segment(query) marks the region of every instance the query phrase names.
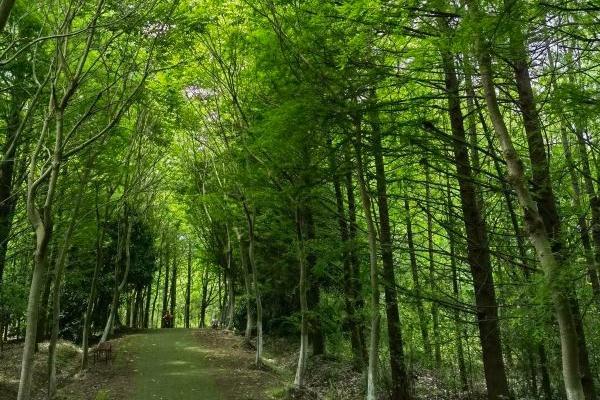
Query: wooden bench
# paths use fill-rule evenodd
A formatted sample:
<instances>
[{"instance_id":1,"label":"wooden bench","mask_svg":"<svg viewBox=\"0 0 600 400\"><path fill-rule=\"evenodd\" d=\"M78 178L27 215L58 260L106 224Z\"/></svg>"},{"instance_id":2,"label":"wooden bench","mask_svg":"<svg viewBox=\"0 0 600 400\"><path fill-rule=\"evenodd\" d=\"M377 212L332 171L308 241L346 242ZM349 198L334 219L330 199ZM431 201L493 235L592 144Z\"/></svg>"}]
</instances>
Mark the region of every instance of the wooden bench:
<instances>
[{"instance_id":1,"label":"wooden bench","mask_svg":"<svg viewBox=\"0 0 600 400\"><path fill-rule=\"evenodd\" d=\"M95 364L97 360L102 360L102 359L106 362L113 359L112 358L112 344L109 342L101 342L96 348L94 351L94 362Z\"/></svg>"}]
</instances>

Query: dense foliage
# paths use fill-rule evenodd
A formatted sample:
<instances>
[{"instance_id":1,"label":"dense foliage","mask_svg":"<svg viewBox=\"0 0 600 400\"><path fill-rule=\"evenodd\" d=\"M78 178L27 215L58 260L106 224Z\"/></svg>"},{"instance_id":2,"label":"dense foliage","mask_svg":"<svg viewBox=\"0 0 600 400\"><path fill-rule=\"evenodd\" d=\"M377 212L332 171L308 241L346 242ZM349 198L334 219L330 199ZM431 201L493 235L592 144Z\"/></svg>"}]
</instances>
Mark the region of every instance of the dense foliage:
<instances>
[{"instance_id":1,"label":"dense foliage","mask_svg":"<svg viewBox=\"0 0 600 400\"><path fill-rule=\"evenodd\" d=\"M596 400L600 365L597 321L600 310L600 151L598 144L598 44L600 7L585 1L467 0L460 2L398 0L306 1L268 0L159 0L30 2L3 0L0 4L1 147L0 162L0 330L2 341L25 339L19 400L29 399L33 352L38 341L50 339L49 397L56 393L52 348L59 336L83 345L85 370L90 340L107 341L117 328L161 328L168 312L178 327L204 326L215 321L239 332L256 348L256 364L263 364L263 334L287 337L299 350L294 389L305 389L307 358L329 353L364 373L364 393L368 400L427 398L428 385L447 397L468 398L486 393L488 398Z\"/></svg>"}]
</instances>

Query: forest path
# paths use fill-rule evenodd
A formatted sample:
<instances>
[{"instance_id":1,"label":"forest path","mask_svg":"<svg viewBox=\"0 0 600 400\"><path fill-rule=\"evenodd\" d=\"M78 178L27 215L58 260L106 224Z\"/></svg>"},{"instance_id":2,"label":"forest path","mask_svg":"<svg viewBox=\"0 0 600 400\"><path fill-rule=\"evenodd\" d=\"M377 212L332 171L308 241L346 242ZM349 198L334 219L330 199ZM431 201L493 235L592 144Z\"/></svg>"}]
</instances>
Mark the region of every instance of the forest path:
<instances>
[{"instance_id":1,"label":"forest path","mask_svg":"<svg viewBox=\"0 0 600 400\"><path fill-rule=\"evenodd\" d=\"M272 398L274 392L281 388L281 384L277 376L272 372L258 370L252 367L253 352L244 349L240 338L232 335L227 335L219 331L175 328L150 330L127 336L122 350L130 361L131 375L133 385L131 398L135 400L170 399L185 400L189 399L216 400L253 400Z\"/></svg>"},{"instance_id":2,"label":"forest path","mask_svg":"<svg viewBox=\"0 0 600 400\"><path fill-rule=\"evenodd\" d=\"M134 354L134 376L135 394L134 399L138 400L159 399L179 399L183 400L192 399L219 400L226 398L219 393L214 378L215 371L211 360L211 348L202 345L193 335L194 331L186 329L162 329L134 335L127 349Z\"/></svg>"}]
</instances>

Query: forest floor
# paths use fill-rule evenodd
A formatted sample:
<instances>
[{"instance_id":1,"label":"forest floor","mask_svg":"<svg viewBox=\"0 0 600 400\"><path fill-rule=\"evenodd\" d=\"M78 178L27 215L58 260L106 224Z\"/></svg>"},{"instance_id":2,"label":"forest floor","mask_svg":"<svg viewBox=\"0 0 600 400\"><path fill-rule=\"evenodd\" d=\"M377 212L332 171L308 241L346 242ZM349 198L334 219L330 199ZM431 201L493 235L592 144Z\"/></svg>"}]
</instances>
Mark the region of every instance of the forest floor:
<instances>
[{"instance_id":1,"label":"forest floor","mask_svg":"<svg viewBox=\"0 0 600 400\"><path fill-rule=\"evenodd\" d=\"M62 342L59 348L59 398L65 400L111 400L192 399L215 400L264 400L278 398L284 389L279 373L269 368L259 369L253 368L254 352L245 348L240 337L213 330L162 329L143 331L113 340L113 360L108 363L91 364L88 373L78 375L77 370L80 353L77 347ZM20 346L13 345L7 347L0 357L0 400L14 400L18 384ZM44 381L46 346L42 345L36 359L36 369L34 399L45 399Z\"/></svg>"},{"instance_id":2,"label":"forest floor","mask_svg":"<svg viewBox=\"0 0 600 400\"><path fill-rule=\"evenodd\" d=\"M269 350L265 357L266 367L258 370L254 365L254 351L245 345L242 337L217 330L205 329L157 329L129 332L113 340L113 360L107 363L100 361L94 364L91 359L87 373L80 373L81 349L70 342L59 342L57 363L59 393L58 400L169 400L173 399L234 400L334 399L359 400L363 398L364 377L354 369L348 360L327 356L311 357L308 361L306 381L308 389L302 393L289 390L297 363L297 344L284 338L266 337L265 348ZM14 400L17 396L22 348L22 344L8 344L0 355L0 400ZM462 396L448 392L430 375L425 374L419 377L415 390L421 399L462 399ZM45 400L47 343L42 343L35 357L35 366L33 400ZM480 398L471 394L471 399Z\"/></svg>"}]
</instances>

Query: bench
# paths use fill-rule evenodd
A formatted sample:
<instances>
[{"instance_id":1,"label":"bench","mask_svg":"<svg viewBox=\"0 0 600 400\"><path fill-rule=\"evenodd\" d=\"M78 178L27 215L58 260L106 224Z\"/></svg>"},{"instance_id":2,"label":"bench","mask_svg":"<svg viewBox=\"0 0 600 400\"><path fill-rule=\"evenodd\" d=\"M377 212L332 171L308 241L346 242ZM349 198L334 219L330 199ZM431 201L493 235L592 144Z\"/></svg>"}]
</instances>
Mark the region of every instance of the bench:
<instances>
[{"instance_id":1,"label":"bench","mask_svg":"<svg viewBox=\"0 0 600 400\"><path fill-rule=\"evenodd\" d=\"M102 360L102 359L106 362L113 359L112 358L112 344L109 342L100 342L94 351L94 362L95 364L97 360Z\"/></svg>"}]
</instances>

